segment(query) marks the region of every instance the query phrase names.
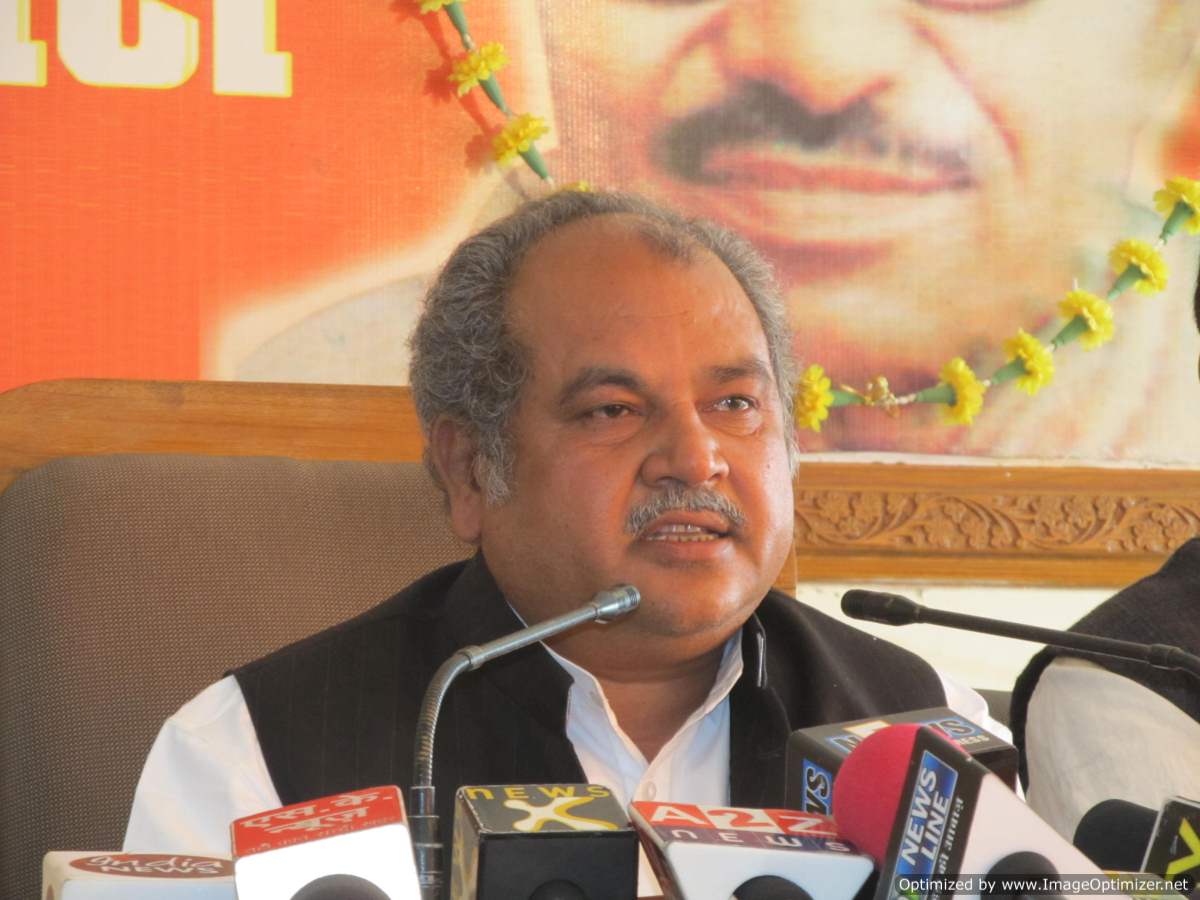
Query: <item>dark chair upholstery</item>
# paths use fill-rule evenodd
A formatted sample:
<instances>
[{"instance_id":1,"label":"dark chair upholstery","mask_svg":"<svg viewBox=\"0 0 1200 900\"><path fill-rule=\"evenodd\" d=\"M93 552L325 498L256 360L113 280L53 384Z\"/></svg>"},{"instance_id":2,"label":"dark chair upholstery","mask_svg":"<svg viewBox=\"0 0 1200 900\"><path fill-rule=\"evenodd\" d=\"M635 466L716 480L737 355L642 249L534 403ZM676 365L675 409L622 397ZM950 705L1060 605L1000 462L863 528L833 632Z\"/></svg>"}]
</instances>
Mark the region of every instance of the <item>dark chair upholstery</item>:
<instances>
[{"instance_id":1,"label":"dark chair upholstery","mask_svg":"<svg viewBox=\"0 0 1200 900\"><path fill-rule=\"evenodd\" d=\"M168 715L226 670L368 608L420 575L470 552L448 532L440 497L419 464L175 455L64 457L24 473L0 498L0 899L31 900L39 894L41 857L48 849L111 849L120 847L136 779L159 726Z\"/></svg>"},{"instance_id":2,"label":"dark chair upholstery","mask_svg":"<svg viewBox=\"0 0 1200 900\"><path fill-rule=\"evenodd\" d=\"M991 716L1005 725L1010 725L1010 710L1012 695L1011 691L995 689L977 689L987 702Z\"/></svg>"}]
</instances>

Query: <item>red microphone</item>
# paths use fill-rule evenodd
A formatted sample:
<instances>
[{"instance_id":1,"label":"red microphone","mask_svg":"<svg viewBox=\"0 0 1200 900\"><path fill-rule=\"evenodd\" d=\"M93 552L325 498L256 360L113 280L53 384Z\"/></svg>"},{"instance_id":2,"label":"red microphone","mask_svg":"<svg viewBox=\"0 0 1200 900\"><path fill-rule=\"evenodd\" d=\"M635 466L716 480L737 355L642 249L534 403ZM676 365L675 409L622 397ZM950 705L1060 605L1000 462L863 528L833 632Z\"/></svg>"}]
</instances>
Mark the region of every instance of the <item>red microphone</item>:
<instances>
[{"instance_id":1,"label":"red microphone","mask_svg":"<svg viewBox=\"0 0 1200 900\"><path fill-rule=\"evenodd\" d=\"M867 737L844 761L834 784L833 809L840 833L879 862L880 875L875 897L973 897L985 894L1052 897L1067 894L1108 894L1117 893L1100 870L1034 813L999 778L930 728L897 724Z\"/></svg>"}]
</instances>

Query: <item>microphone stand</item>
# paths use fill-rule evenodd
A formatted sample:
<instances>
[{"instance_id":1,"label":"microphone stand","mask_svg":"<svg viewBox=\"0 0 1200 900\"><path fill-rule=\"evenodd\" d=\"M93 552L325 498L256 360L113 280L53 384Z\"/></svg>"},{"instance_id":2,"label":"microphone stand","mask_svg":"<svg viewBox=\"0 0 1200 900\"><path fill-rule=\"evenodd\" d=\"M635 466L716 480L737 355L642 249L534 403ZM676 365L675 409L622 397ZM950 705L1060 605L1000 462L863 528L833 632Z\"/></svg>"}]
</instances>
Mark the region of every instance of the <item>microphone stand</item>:
<instances>
[{"instance_id":1,"label":"microphone stand","mask_svg":"<svg viewBox=\"0 0 1200 900\"><path fill-rule=\"evenodd\" d=\"M892 625L923 623L1045 644L1051 646L1145 663L1156 668L1185 671L1200 679L1200 658L1178 647L1162 644L1147 644L1009 622L926 607L900 595L862 590L850 590L843 595L841 609L846 615L856 619Z\"/></svg>"},{"instance_id":2,"label":"microphone stand","mask_svg":"<svg viewBox=\"0 0 1200 900\"><path fill-rule=\"evenodd\" d=\"M441 844L433 778L434 737L441 705L452 682L462 672L476 669L489 661L592 621L606 622L630 612L640 604L640 594L632 585L626 585L599 592L589 603L577 609L481 645L470 645L459 649L437 669L424 695L416 726L413 777L409 793L410 807L409 819L417 872L423 900L440 900L443 878L440 866Z\"/></svg>"}]
</instances>

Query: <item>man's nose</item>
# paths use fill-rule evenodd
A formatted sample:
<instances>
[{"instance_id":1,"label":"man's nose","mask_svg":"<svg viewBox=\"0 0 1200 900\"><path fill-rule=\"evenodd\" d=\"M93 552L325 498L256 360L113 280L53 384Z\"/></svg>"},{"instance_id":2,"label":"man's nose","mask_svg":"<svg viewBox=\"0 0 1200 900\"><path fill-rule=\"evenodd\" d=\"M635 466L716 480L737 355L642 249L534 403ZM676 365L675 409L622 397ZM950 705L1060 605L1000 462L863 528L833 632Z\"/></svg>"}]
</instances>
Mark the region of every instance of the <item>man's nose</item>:
<instances>
[{"instance_id":1,"label":"man's nose","mask_svg":"<svg viewBox=\"0 0 1200 900\"><path fill-rule=\"evenodd\" d=\"M907 20L904 0L731 0L712 33L725 73L731 81L766 81L776 85L816 115L830 115L887 90L912 62L918 28Z\"/></svg>"},{"instance_id":2,"label":"man's nose","mask_svg":"<svg viewBox=\"0 0 1200 900\"><path fill-rule=\"evenodd\" d=\"M727 475L729 470L719 435L706 423L701 412L695 409L677 409L664 414L652 432L652 441L642 466L642 478L648 485L658 485L669 480L691 486L711 483Z\"/></svg>"}]
</instances>

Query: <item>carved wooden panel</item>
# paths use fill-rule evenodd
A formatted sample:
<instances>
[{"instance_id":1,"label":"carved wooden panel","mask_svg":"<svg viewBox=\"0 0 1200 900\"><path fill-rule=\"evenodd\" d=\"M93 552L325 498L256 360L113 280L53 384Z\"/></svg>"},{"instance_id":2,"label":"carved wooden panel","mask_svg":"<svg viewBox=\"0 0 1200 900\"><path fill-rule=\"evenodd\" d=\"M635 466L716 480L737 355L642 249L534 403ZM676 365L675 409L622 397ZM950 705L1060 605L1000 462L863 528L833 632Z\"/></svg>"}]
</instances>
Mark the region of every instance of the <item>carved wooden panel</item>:
<instances>
[{"instance_id":1,"label":"carved wooden panel","mask_svg":"<svg viewBox=\"0 0 1200 900\"><path fill-rule=\"evenodd\" d=\"M796 555L800 580L872 580L993 581L1027 584L1119 586L1153 570L1172 549L1200 532L1200 472L1177 470L1141 470L1077 467L952 466L815 464L804 466L796 482Z\"/></svg>"}]
</instances>

